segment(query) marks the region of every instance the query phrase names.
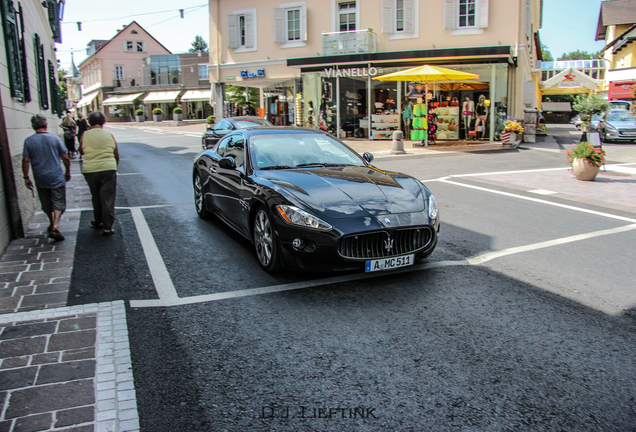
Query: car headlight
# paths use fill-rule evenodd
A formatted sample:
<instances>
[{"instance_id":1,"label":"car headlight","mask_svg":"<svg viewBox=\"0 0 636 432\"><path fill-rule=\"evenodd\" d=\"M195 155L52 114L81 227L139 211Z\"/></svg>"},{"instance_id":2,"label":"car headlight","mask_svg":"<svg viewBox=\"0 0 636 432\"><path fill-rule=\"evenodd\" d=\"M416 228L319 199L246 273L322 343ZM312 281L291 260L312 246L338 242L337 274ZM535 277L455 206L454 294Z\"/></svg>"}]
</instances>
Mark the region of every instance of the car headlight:
<instances>
[{"instance_id":1,"label":"car headlight","mask_svg":"<svg viewBox=\"0 0 636 432\"><path fill-rule=\"evenodd\" d=\"M428 200L428 213L430 218L434 220L437 218L438 214L438 207L435 199L433 195L431 194L430 193Z\"/></svg>"},{"instance_id":2,"label":"car headlight","mask_svg":"<svg viewBox=\"0 0 636 432\"><path fill-rule=\"evenodd\" d=\"M277 210L283 219L288 223L304 227L327 231L332 229L331 225L305 211L293 206L283 205L277 205Z\"/></svg>"},{"instance_id":3,"label":"car headlight","mask_svg":"<svg viewBox=\"0 0 636 432\"><path fill-rule=\"evenodd\" d=\"M608 123L605 123L605 125L607 128L612 130L615 131L618 129L612 125Z\"/></svg>"}]
</instances>

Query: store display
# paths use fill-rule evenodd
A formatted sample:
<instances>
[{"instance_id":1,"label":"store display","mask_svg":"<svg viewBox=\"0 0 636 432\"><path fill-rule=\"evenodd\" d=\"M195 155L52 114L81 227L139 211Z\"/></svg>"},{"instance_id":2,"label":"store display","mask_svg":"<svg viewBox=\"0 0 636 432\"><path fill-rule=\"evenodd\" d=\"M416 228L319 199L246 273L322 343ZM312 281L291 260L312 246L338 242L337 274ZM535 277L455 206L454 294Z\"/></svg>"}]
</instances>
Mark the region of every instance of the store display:
<instances>
[{"instance_id":1,"label":"store display","mask_svg":"<svg viewBox=\"0 0 636 432\"><path fill-rule=\"evenodd\" d=\"M459 138L458 129L457 125L459 124L459 114L460 106L444 106L443 102L440 107L431 109L431 113L437 115L437 119L436 123L439 130L437 137L438 139L447 140L455 140Z\"/></svg>"},{"instance_id":2,"label":"store display","mask_svg":"<svg viewBox=\"0 0 636 432\"><path fill-rule=\"evenodd\" d=\"M399 129L400 125L400 114L375 114L371 116L372 127L369 139L391 139L394 131Z\"/></svg>"}]
</instances>

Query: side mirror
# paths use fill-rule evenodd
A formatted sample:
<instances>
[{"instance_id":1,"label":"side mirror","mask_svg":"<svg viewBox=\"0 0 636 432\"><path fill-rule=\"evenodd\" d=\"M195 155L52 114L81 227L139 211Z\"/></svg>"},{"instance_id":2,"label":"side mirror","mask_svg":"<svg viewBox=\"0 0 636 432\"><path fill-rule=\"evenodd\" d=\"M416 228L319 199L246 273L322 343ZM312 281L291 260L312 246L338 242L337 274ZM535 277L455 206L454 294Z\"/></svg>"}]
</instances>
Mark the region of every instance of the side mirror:
<instances>
[{"instance_id":1,"label":"side mirror","mask_svg":"<svg viewBox=\"0 0 636 432\"><path fill-rule=\"evenodd\" d=\"M219 160L219 166L220 168L229 169L235 169L236 167L235 161L234 158L230 157L224 157Z\"/></svg>"},{"instance_id":2,"label":"side mirror","mask_svg":"<svg viewBox=\"0 0 636 432\"><path fill-rule=\"evenodd\" d=\"M367 163L371 163L373 161L374 157L371 153L367 152L364 152L363 157L363 158Z\"/></svg>"}]
</instances>

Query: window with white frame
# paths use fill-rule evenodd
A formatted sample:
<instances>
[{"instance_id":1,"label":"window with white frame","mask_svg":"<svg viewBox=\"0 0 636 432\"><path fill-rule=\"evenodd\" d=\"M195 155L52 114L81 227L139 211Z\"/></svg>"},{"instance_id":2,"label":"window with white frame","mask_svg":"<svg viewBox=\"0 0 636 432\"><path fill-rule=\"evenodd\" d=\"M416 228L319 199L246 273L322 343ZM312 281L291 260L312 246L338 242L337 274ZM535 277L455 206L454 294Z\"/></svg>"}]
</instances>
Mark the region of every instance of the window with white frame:
<instances>
[{"instance_id":1,"label":"window with white frame","mask_svg":"<svg viewBox=\"0 0 636 432\"><path fill-rule=\"evenodd\" d=\"M208 66L207 64L201 64L203 65L198 65L198 68L199 80L207 80L209 79L209 75Z\"/></svg>"},{"instance_id":2,"label":"window with white frame","mask_svg":"<svg viewBox=\"0 0 636 432\"><path fill-rule=\"evenodd\" d=\"M256 50L256 8L237 11L235 11L227 16L228 22L228 47L237 50L238 52L245 51L252 51Z\"/></svg>"},{"instance_id":3,"label":"window with white frame","mask_svg":"<svg viewBox=\"0 0 636 432\"><path fill-rule=\"evenodd\" d=\"M483 29L488 27L488 20L489 0L444 0L444 28L451 30L450 35L457 35L478 34L483 33Z\"/></svg>"},{"instance_id":4,"label":"window with white frame","mask_svg":"<svg viewBox=\"0 0 636 432\"><path fill-rule=\"evenodd\" d=\"M412 38L417 36L418 30L417 26L418 4L417 0L382 0L382 33L391 35L388 39Z\"/></svg>"},{"instance_id":5,"label":"window with white frame","mask_svg":"<svg viewBox=\"0 0 636 432\"><path fill-rule=\"evenodd\" d=\"M338 4L338 8L339 12L338 14L339 24L339 31L349 31L356 30L356 1L348 1L346 2L342 2Z\"/></svg>"},{"instance_id":6,"label":"window with white frame","mask_svg":"<svg viewBox=\"0 0 636 432\"><path fill-rule=\"evenodd\" d=\"M122 65L116 65L115 68L115 79L120 80L124 80L125 77L124 72L124 66Z\"/></svg>"},{"instance_id":7,"label":"window with white frame","mask_svg":"<svg viewBox=\"0 0 636 432\"><path fill-rule=\"evenodd\" d=\"M297 2L281 4L279 8L274 8L274 43L282 44L281 48L304 46L307 39L306 24L307 19L305 1Z\"/></svg>"}]
</instances>

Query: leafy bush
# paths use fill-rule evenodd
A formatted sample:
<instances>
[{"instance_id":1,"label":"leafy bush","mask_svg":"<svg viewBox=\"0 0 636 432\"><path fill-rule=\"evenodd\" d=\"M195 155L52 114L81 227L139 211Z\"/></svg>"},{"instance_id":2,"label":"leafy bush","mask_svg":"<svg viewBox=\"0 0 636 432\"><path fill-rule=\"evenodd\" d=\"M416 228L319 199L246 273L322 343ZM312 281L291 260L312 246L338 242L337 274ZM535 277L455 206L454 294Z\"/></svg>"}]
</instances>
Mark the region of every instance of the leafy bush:
<instances>
[{"instance_id":1,"label":"leafy bush","mask_svg":"<svg viewBox=\"0 0 636 432\"><path fill-rule=\"evenodd\" d=\"M215 119L214 115L210 115L212 116L207 117L206 122L208 124L213 124L215 123Z\"/></svg>"},{"instance_id":2,"label":"leafy bush","mask_svg":"<svg viewBox=\"0 0 636 432\"><path fill-rule=\"evenodd\" d=\"M177 107L173 109L173 113L176 114L181 114L183 111L181 107Z\"/></svg>"},{"instance_id":3,"label":"leafy bush","mask_svg":"<svg viewBox=\"0 0 636 432\"><path fill-rule=\"evenodd\" d=\"M567 157L568 163L572 164L574 159L583 159L590 165L594 165L600 167L605 161L605 152L600 148L594 148L592 144L588 142L580 142L577 146L575 143L575 148L572 150L567 150Z\"/></svg>"},{"instance_id":4,"label":"leafy bush","mask_svg":"<svg viewBox=\"0 0 636 432\"><path fill-rule=\"evenodd\" d=\"M608 101L599 96L595 94L588 95L580 95L576 96L575 100L572 106L573 110L579 112L583 117L583 113L591 116L593 114L599 114L609 109L609 105Z\"/></svg>"},{"instance_id":5,"label":"leafy bush","mask_svg":"<svg viewBox=\"0 0 636 432\"><path fill-rule=\"evenodd\" d=\"M144 115L144 111L141 109L137 109L135 113L136 113L137 116L142 116Z\"/></svg>"},{"instance_id":6,"label":"leafy bush","mask_svg":"<svg viewBox=\"0 0 636 432\"><path fill-rule=\"evenodd\" d=\"M163 115L163 111L159 108L155 108L154 110L153 108L153 115Z\"/></svg>"}]
</instances>

